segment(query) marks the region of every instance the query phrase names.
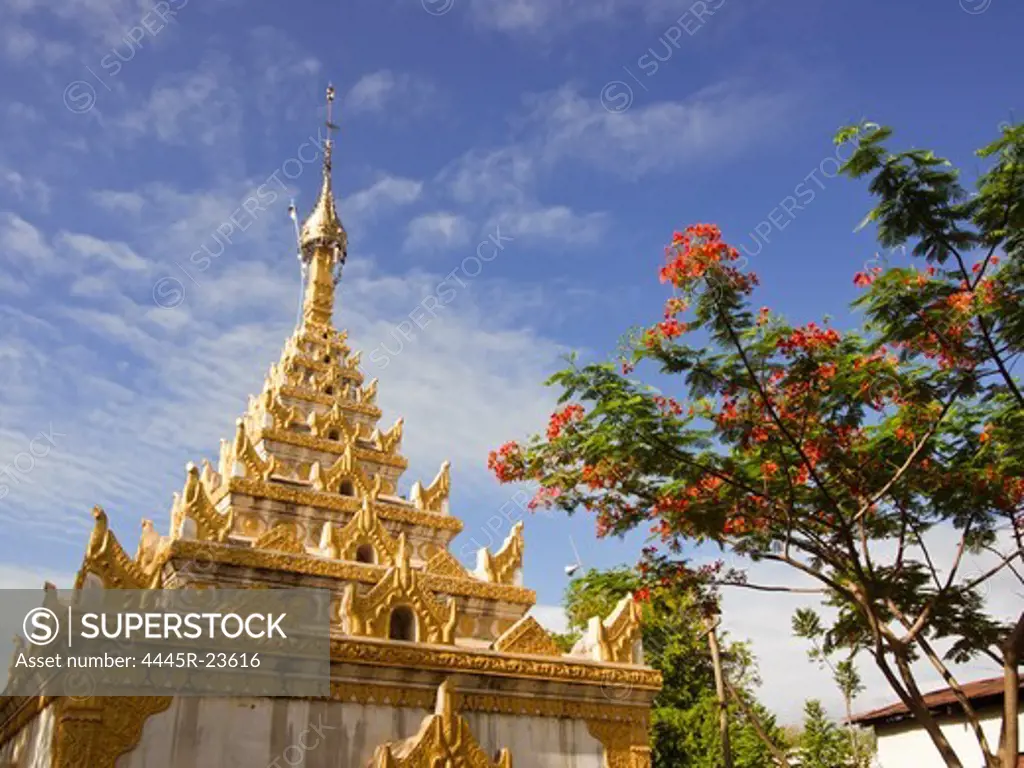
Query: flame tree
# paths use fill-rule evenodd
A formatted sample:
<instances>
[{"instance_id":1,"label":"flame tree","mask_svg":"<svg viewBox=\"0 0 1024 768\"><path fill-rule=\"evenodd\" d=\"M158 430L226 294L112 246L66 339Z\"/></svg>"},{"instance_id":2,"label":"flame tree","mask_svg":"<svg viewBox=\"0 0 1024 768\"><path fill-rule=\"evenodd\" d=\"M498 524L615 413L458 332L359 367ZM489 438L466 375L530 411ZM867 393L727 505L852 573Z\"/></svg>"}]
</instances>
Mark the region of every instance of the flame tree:
<instances>
[{"instance_id":1,"label":"flame tree","mask_svg":"<svg viewBox=\"0 0 1024 768\"><path fill-rule=\"evenodd\" d=\"M500 447L488 460L500 482L539 482L536 504L592 513L602 537L649 525L653 544L645 549L639 568L655 586L694 576L682 554L684 545L712 542L750 560L781 563L808 577L832 611L822 639L825 649L868 655L951 767L962 765L923 700L914 661L930 663L955 691L989 767L1017 765L1017 714L1024 619L1004 623L985 610L985 583L998 575L1020 575L1024 529L1024 397L1016 367L1024 337L1024 127L1008 127L978 155L988 164L968 196L951 164L926 150L889 151L890 129L864 124L843 129L835 138L854 150L842 171L851 178L867 178L877 203L866 218L884 249L907 248L904 264L878 263L855 275L862 328L843 333L826 322L792 326L781 314L753 302L759 281L714 225L699 224L673 234L659 278L672 290L659 323L627 337L619 363L571 365L548 382L561 390L561 407L551 418L545 433ZM949 665L984 655L1001 664L1005 675L1005 714L998 744L989 739ZM668 394L638 381L640 374L658 368L674 385ZM741 572L721 571L719 583L769 590L784 588L752 583ZM981 553L988 564L981 572L967 562ZM952 548L935 544L953 537Z\"/></svg>"}]
</instances>

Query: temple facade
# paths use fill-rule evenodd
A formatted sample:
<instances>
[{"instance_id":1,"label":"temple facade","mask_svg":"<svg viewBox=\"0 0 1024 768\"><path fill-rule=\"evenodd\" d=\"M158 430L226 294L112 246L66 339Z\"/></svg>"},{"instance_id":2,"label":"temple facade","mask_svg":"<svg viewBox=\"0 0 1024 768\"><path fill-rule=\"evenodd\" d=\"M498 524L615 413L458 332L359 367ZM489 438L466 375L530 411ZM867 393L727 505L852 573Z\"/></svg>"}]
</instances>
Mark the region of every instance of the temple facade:
<instances>
[{"instance_id":1,"label":"temple facade","mask_svg":"<svg viewBox=\"0 0 1024 768\"><path fill-rule=\"evenodd\" d=\"M323 183L315 206L301 228L300 245L305 286L302 319L236 425L234 437L222 442L218 464L188 465L181 493L174 496L167 536L145 519L136 555L125 552L99 508L75 588L120 589L307 587L328 590L332 594L331 683L328 698L6 697L0 707L0 766L62 766L144 768L304 766L314 768L636 768L649 767L648 724L651 703L662 682L658 673L643 665L638 607L627 597L610 616L593 618L586 637L567 655L529 613L536 595L523 585L523 522L516 525L498 551L481 550L472 571L451 554L448 546L464 525L449 507L450 469L446 461L429 483L415 482L405 498L396 492L407 463L401 452L404 422L381 427L377 380L366 381L346 333L333 325L335 289L347 256L347 237L337 213L331 183L332 143L325 143Z\"/></svg>"}]
</instances>

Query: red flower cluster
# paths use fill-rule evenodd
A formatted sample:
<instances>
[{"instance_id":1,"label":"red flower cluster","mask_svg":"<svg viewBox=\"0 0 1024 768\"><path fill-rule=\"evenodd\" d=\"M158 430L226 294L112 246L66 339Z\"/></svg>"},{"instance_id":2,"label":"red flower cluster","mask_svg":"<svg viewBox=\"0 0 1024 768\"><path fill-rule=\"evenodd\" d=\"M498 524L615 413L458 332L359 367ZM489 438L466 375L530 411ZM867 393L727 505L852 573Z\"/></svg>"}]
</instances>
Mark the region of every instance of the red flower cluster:
<instances>
[{"instance_id":1,"label":"red flower cluster","mask_svg":"<svg viewBox=\"0 0 1024 768\"><path fill-rule=\"evenodd\" d=\"M854 275L854 284L859 287L865 287L870 286L882 271L882 267L874 267L864 272L859 272Z\"/></svg>"},{"instance_id":2,"label":"red flower cluster","mask_svg":"<svg viewBox=\"0 0 1024 768\"><path fill-rule=\"evenodd\" d=\"M737 260L739 256L738 251L721 240L721 231L717 226L708 224L697 224L689 227L683 232L674 232L672 244L666 249L667 262L660 272L661 282L668 282L682 288L691 281L702 277L712 265Z\"/></svg>"},{"instance_id":3,"label":"red flower cluster","mask_svg":"<svg viewBox=\"0 0 1024 768\"><path fill-rule=\"evenodd\" d=\"M652 398L656 406L666 415L678 416L683 414L683 406L673 398L657 395Z\"/></svg>"},{"instance_id":4,"label":"red flower cluster","mask_svg":"<svg viewBox=\"0 0 1024 768\"><path fill-rule=\"evenodd\" d=\"M547 436L548 440L555 440L560 436L564 428L570 423L581 420L585 413L584 408L577 404L572 404L559 411L557 411L551 415L547 431Z\"/></svg>"},{"instance_id":5,"label":"red flower cluster","mask_svg":"<svg viewBox=\"0 0 1024 768\"><path fill-rule=\"evenodd\" d=\"M522 449L516 441L510 441L501 446L498 451L490 451L488 459L488 467L495 475L498 480L503 483L516 481L524 478Z\"/></svg>"},{"instance_id":6,"label":"red flower cluster","mask_svg":"<svg viewBox=\"0 0 1024 768\"><path fill-rule=\"evenodd\" d=\"M838 332L830 328L821 328L816 323L812 322L801 328L795 328L788 338L779 340L777 347L784 353L792 354L799 350L811 352L826 349L832 349L840 342L841 338Z\"/></svg>"}]
</instances>

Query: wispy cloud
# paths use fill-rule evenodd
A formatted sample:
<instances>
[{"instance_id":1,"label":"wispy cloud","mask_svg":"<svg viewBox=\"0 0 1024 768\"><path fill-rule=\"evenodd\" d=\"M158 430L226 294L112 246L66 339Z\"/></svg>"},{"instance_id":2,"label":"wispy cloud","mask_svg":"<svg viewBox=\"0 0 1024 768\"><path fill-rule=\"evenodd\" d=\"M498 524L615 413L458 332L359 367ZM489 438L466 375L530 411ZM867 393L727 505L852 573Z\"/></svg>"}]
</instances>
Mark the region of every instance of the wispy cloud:
<instances>
[{"instance_id":1,"label":"wispy cloud","mask_svg":"<svg viewBox=\"0 0 1024 768\"><path fill-rule=\"evenodd\" d=\"M343 100L345 108L355 114L366 113L380 113L392 107L400 108L404 114L413 113L426 109L438 97L438 90L433 84L424 78L406 73L397 73L387 68L362 76L350 89Z\"/></svg>"},{"instance_id":2,"label":"wispy cloud","mask_svg":"<svg viewBox=\"0 0 1024 768\"><path fill-rule=\"evenodd\" d=\"M673 171L684 165L707 161L711 158L719 162L768 139L783 127L796 104L795 94L749 87L736 83L724 83L699 91L685 100L656 102L621 112L610 112L600 102L600 98L583 96L576 87L568 86L529 99L532 109L530 120L540 134L539 142L544 158L551 163L570 160L582 161L620 176L635 177L657 171Z\"/></svg>"},{"instance_id":3,"label":"wispy cloud","mask_svg":"<svg viewBox=\"0 0 1024 768\"><path fill-rule=\"evenodd\" d=\"M434 251L467 245L470 238L470 226L467 220L460 214L444 211L440 211L418 216L409 223L403 249L410 252L421 251Z\"/></svg>"},{"instance_id":4,"label":"wispy cloud","mask_svg":"<svg viewBox=\"0 0 1024 768\"><path fill-rule=\"evenodd\" d=\"M504 229L515 234L517 238L545 240L578 246L597 242L606 231L609 221L608 213L595 213L579 214L567 206L559 206L514 208L506 208L499 211L492 220L492 225L499 225Z\"/></svg>"},{"instance_id":5,"label":"wispy cloud","mask_svg":"<svg viewBox=\"0 0 1024 768\"><path fill-rule=\"evenodd\" d=\"M380 178L369 187L347 196L340 205L340 212L343 217L349 217L357 221L363 221L397 206L407 205L419 199L423 189L423 182L407 178L387 175Z\"/></svg>"}]
</instances>

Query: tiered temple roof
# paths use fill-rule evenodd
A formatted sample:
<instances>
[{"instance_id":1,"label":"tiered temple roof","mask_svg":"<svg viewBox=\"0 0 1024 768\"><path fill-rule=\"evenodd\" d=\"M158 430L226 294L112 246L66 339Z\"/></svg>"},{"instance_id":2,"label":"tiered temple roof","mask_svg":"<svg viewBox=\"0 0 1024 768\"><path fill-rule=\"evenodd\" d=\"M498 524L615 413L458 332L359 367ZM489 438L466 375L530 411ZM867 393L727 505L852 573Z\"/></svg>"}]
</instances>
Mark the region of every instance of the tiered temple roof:
<instances>
[{"instance_id":1,"label":"tiered temple roof","mask_svg":"<svg viewBox=\"0 0 1024 768\"><path fill-rule=\"evenodd\" d=\"M332 592L332 663L340 697L349 696L342 678L356 679L350 665L371 665L382 671L377 686L351 695L368 696L402 683L403 669L495 676L562 686L561 699L509 706L549 716L590 718L603 743L617 740L624 754L642 755L647 709L660 675L642 665L639 612L628 597L607 620L597 618L572 654L562 654L549 634L528 614L536 594L521 585L524 553L523 523L515 525L500 550L482 550L472 573L449 552L449 544L464 526L450 511L451 473L446 461L428 483L416 481L406 497L396 491L409 462L402 454L403 420L381 428L377 380L365 381L358 352L350 348L346 332L333 326L335 288L347 255L347 236L336 211L330 180L332 143L325 145L324 182L317 203L301 230L300 251L305 279L302 320L237 422L233 438L222 442L218 464L187 465L182 491L173 497L168 535L162 537L146 519L135 557L128 555L115 537L101 508L94 509L95 525L76 584L76 588L315 587ZM621 708L572 701L563 686L621 688ZM396 744L381 750L374 765L405 765L412 746ZM424 729L454 727L449 707ZM497 702L463 696L463 703L481 710L499 706ZM393 701L429 695L425 691L395 688Z\"/></svg>"}]
</instances>

